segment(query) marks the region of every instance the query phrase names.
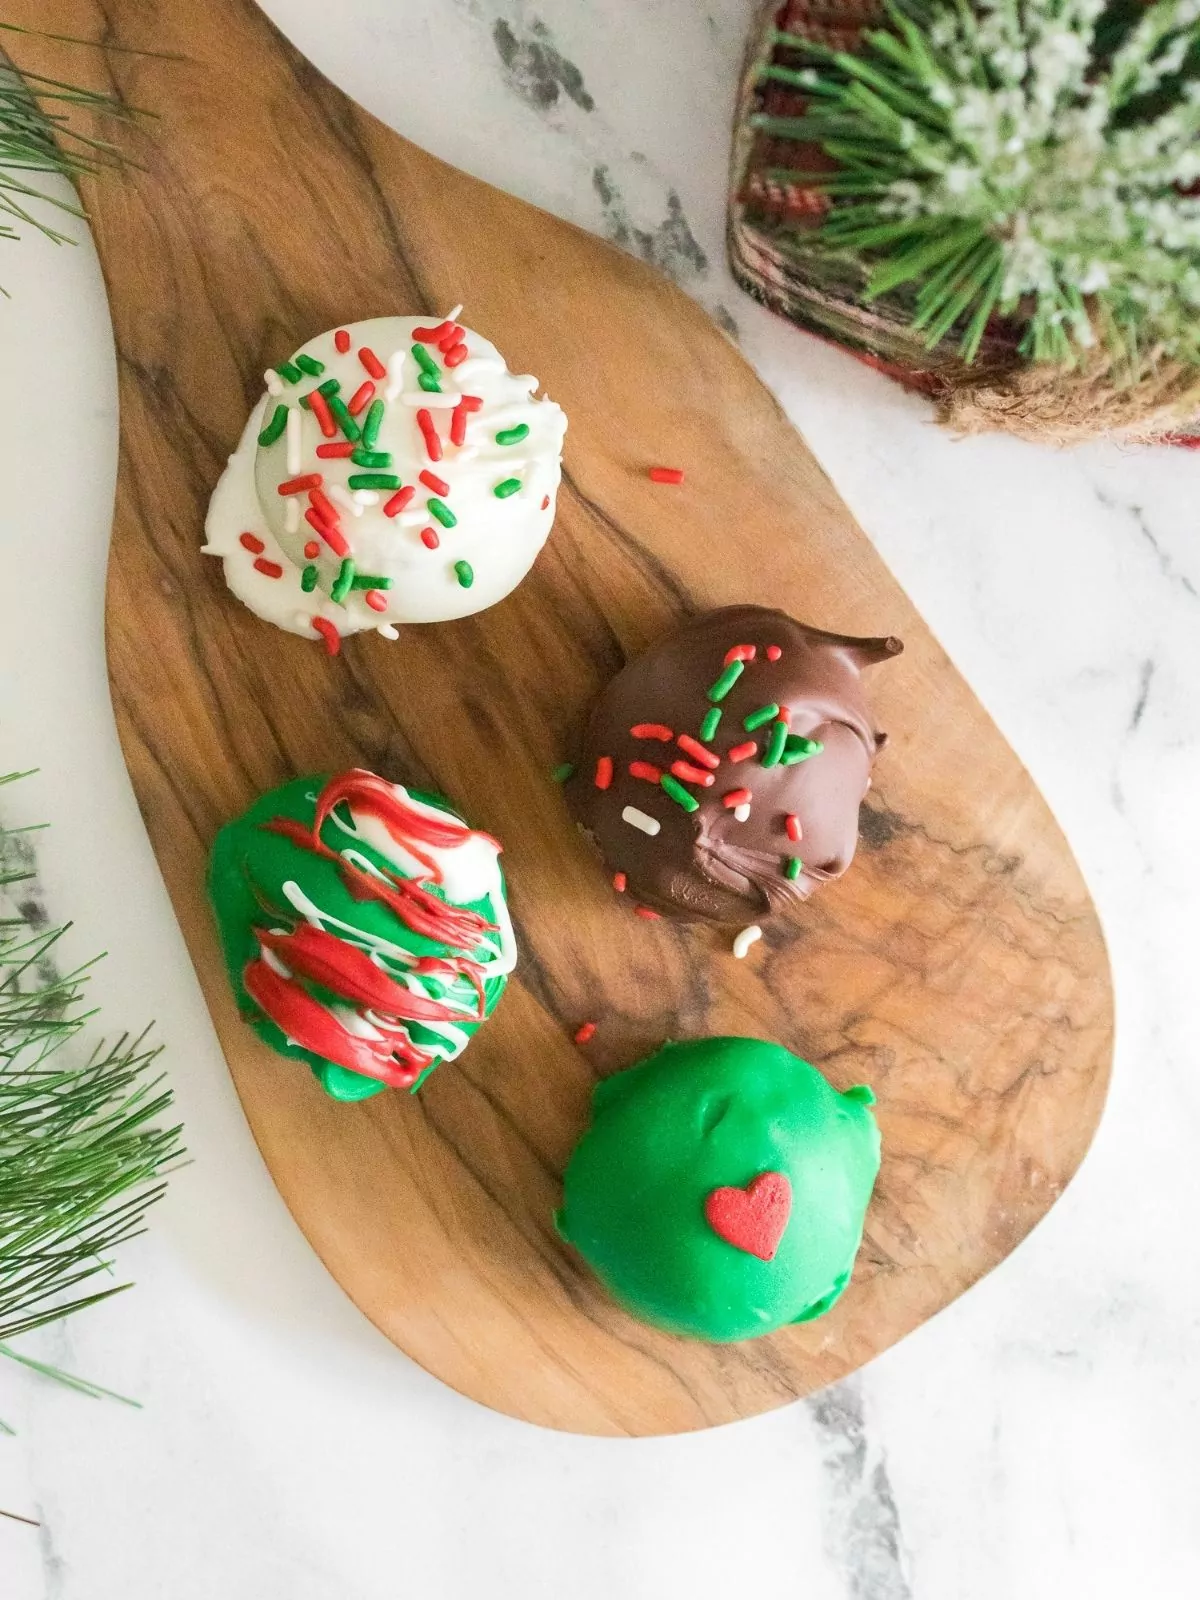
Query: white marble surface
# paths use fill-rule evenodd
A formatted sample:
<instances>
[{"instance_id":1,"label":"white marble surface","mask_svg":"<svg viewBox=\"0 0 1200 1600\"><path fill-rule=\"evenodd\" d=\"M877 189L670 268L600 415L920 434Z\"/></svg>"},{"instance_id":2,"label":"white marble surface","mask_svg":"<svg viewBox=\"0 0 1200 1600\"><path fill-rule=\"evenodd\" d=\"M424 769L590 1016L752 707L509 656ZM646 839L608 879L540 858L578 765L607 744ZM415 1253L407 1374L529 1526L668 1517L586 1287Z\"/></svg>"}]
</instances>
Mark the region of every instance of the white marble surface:
<instances>
[{"instance_id":1,"label":"white marble surface","mask_svg":"<svg viewBox=\"0 0 1200 1600\"><path fill-rule=\"evenodd\" d=\"M924 406L758 310L729 283L720 248L728 106L750 1L408 0L270 0L268 11L342 85L429 150L650 256L726 318L896 573L1043 787L1075 846L1111 939L1119 1002L1118 1063L1107 1115L1082 1173L1044 1225L991 1279L856 1378L810 1403L699 1437L628 1444L555 1436L496 1417L445 1391L374 1334L326 1276L286 1217L245 1130L129 791L109 718L101 643L102 581L115 444L114 368L102 292L91 251L0 245L0 276L15 298L0 304L0 550L0 768L39 765L42 774L3 798L9 821L48 818L38 891L53 916L75 916L74 953L111 952L94 986L112 1026L159 1020L195 1163L177 1178L149 1238L124 1252L139 1289L43 1337L39 1350L143 1402L143 1411L85 1401L11 1371L0 1371L0 1411L20 1432L0 1445L0 1506L42 1525L0 1520L0 1594L7 1600L452 1600L479 1595L537 1600L723 1600L734 1594L809 1600L1183 1600L1197 1593L1200 1282L1191 1234L1200 1201L1200 1102L1190 1013L1200 882L1194 795L1200 790L1200 456L1098 447L1063 456L1000 439L956 444L932 428Z\"/></svg>"}]
</instances>

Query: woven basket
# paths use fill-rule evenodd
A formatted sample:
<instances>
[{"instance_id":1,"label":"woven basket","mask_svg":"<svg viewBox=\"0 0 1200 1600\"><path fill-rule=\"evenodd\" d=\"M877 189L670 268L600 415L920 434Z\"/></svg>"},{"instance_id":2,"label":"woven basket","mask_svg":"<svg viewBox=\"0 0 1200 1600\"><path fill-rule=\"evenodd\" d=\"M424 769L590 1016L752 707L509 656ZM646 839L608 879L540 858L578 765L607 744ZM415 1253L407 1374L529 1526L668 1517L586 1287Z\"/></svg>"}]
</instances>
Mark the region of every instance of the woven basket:
<instances>
[{"instance_id":1,"label":"woven basket","mask_svg":"<svg viewBox=\"0 0 1200 1600\"><path fill-rule=\"evenodd\" d=\"M970 367L959 357L957 329L931 350L911 327L914 308L911 289L864 301L867 271L857 257L816 248L816 235L830 202L819 189L776 181L771 169L790 167L815 172L834 170L822 149L772 137L751 127L755 113L794 117L805 111L805 96L783 84L760 79L768 63L797 69L805 64L796 51L775 44L777 31L849 52L857 50L864 32L885 21L881 6L869 0L772 0L761 13L750 41L738 99L733 148L728 243L732 271L743 288L770 309L849 351L907 387L935 399L941 420L960 432L1002 431L1063 444L1108 435L1200 445L1188 420L1200 417L1200 372L1163 360L1134 385L1118 385L1104 356L1072 371L1027 364L1018 353L1019 333L1012 324L994 317Z\"/></svg>"}]
</instances>

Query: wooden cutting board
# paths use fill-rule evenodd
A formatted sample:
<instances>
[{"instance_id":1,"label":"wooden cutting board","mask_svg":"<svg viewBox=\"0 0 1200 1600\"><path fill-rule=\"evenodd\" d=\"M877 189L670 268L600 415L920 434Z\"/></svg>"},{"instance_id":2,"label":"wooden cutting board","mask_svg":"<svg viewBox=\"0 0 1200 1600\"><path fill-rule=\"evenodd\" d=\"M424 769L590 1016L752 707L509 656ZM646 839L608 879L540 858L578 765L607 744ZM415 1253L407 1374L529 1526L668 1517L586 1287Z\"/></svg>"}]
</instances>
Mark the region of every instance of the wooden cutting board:
<instances>
[{"instance_id":1,"label":"wooden cutting board","mask_svg":"<svg viewBox=\"0 0 1200 1600\"><path fill-rule=\"evenodd\" d=\"M454 1388L513 1416L580 1432L640 1435L700 1428L768 1410L850 1372L941 1309L1012 1250L1063 1191L1094 1133L1110 1069L1111 999L1102 934L1068 847L1034 786L744 360L697 306L640 262L425 155L352 105L283 40L249 0L6 0L7 20L182 58L174 61L10 36L21 65L110 88L159 118L135 150L144 170L84 185L111 304L120 371L120 467L107 596L108 655L119 734L145 819L257 1143L294 1217L339 1284L394 1343ZM440 312L462 299L467 323L497 342L515 370L534 371L571 419L556 529L532 575L506 603L464 622L351 639L339 658L257 620L230 597L200 546L205 505L270 364L318 331L375 314ZM904 638L905 657L873 675L874 703L893 742L877 768L856 866L738 962L722 932L633 919L571 825L548 771L571 753L587 704L627 657L697 610L735 601L772 603L827 629ZM267 1052L234 1013L202 887L207 853L218 827L287 776L354 764L446 793L503 842L524 962L497 1015L459 1064L440 1069L418 1099L390 1093L353 1107L329 1102L306 1071ZM586 1120L592 1084L664 1039L716 1032L774 1037L822 1066L839 1087L867 1079L878 1089L885 1159L854 1286L827 1319L739 1347L703 1347L642 1328L608 1303L551 1226L563 1165ZM650 485L645 467L660 460L687 468L682 489ZM571 1041L584 1018L600 1024L586 1050ZM186 1071L186 1040L173 1040L176 1071Z\"/></svg>"}]
</instances>

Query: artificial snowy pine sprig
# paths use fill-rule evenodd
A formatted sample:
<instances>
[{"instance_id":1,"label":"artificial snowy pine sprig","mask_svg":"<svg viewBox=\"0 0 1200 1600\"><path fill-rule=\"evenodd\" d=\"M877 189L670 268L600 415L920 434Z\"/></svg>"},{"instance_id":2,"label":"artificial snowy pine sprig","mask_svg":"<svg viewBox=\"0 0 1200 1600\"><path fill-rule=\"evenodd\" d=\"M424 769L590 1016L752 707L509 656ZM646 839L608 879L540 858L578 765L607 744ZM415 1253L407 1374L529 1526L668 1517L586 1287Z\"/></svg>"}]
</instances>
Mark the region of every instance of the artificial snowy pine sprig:
<instances>
[{"instance_id":1,"label":"artificial snowy pine sprig","mask_svg":"<svg viewBox=\"0 0 1200 1600\"><path fill-rule=\"evenodd\" d=\"M110 1251L141 1232L145 1212L163 1193L165 1169L180 1155L179 1129L155 1126L172 1099L152 1069L158 1052L139 1038L98 1046L88 1058L77 1058L69 1047L94 1014L84 1006L85 967L63 975L56 964L57 946L67 928L45 927L44 913L17 888L32 878L32 853L22 831L0 827L0 1341L5 1341L101 1301L128 1286L112 1282ZM39 1364L0 1342L0 1353L92 1393L105 1392ZM0 786L21 774L0 777Z\"/></svg>"},{"instance_id":2,"label":"artificial snowy pine sprig","mask_svg":"<svg viewBox=\"0 0 1200 1600\"><path fill-rule=\"evenodd\" d=\"M775 175L824 189L834 200L819 236L826 246L861 256L871 265L867 295L874 298L907 285L929 348L956 331L966 360L972 359L994 314L1012 318L1025 332L1020 351L1030 359L1068 365L1099 342L1132 372L1160 355L1200 364L1200 197L1187 193L1200 181L1200 0L1158 0L1147 7L1130 0L981 0L978 4L889 0L889 28L867 34L860 56L834 52L784 34L777 41L819 62L801 71L770 65L763 75L804 90L812 104L802 117L755 119L769 133L821 146L838 166L832 175L775 170Z\"/></svg>"}]
</instances>

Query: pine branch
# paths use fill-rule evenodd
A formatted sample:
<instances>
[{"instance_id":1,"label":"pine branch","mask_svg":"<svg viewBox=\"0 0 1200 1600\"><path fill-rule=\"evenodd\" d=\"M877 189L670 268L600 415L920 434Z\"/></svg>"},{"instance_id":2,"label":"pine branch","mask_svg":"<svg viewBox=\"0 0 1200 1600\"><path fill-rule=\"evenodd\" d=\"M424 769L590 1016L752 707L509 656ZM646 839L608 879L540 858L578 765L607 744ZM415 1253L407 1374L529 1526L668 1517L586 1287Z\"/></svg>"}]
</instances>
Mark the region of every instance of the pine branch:
<instances>
[{"instance_id":1,"label":"pine branch","mask_svg":"<svg viewBox=\"0 0 1200 1600\"><path fill-rule=\"evenodd\" d=\"M973 360L994 314L1018 324L1026 358L1072 366L1097 344L1106 347L1130 377L1161 356L1200 366L1200 0L974 0L889 0L888 27L867 34L858 54L839 53L797 36L777 35L777 43L809 65L765 67L763 77L808 97L801 115L758 115L753 124L775 139L816 145L837 164L832 174L775 168L772 178L823 191L832 201L815 248L861 259L869 269L866 297L901 304L930 349L953 334L966 361ZM795 241L800 251L814 248L811 234Z\"/></svg>"},{"instance_id":2,"label":"pine branch","mask_svg":"<svg viewBox=\"0 0 1200 1600\"><path fill-rule=\"evenodd\" d=\"M146 1212L164 1193L166 1174L181 1157L180 1128L157 1125L173 1100L154 1068L160 1050L147 1044L145 1034L99 1045L81 1059L75 1044L96 1013L84 1003L89 964L63 973L57 962L57 947L70 926L50 927L39 902L27 892L15 904L13 890L36 876L27 829L9 829L0 824L0 1354L55 1377L80 1392L96 1396L108 1391L43 1365L9 1347L6 1342L125 1291L129 1284L111 1282L114 1250L143 1231ZM1 785L27 773L0 777Z\"/></svg>"}]
</instances>

